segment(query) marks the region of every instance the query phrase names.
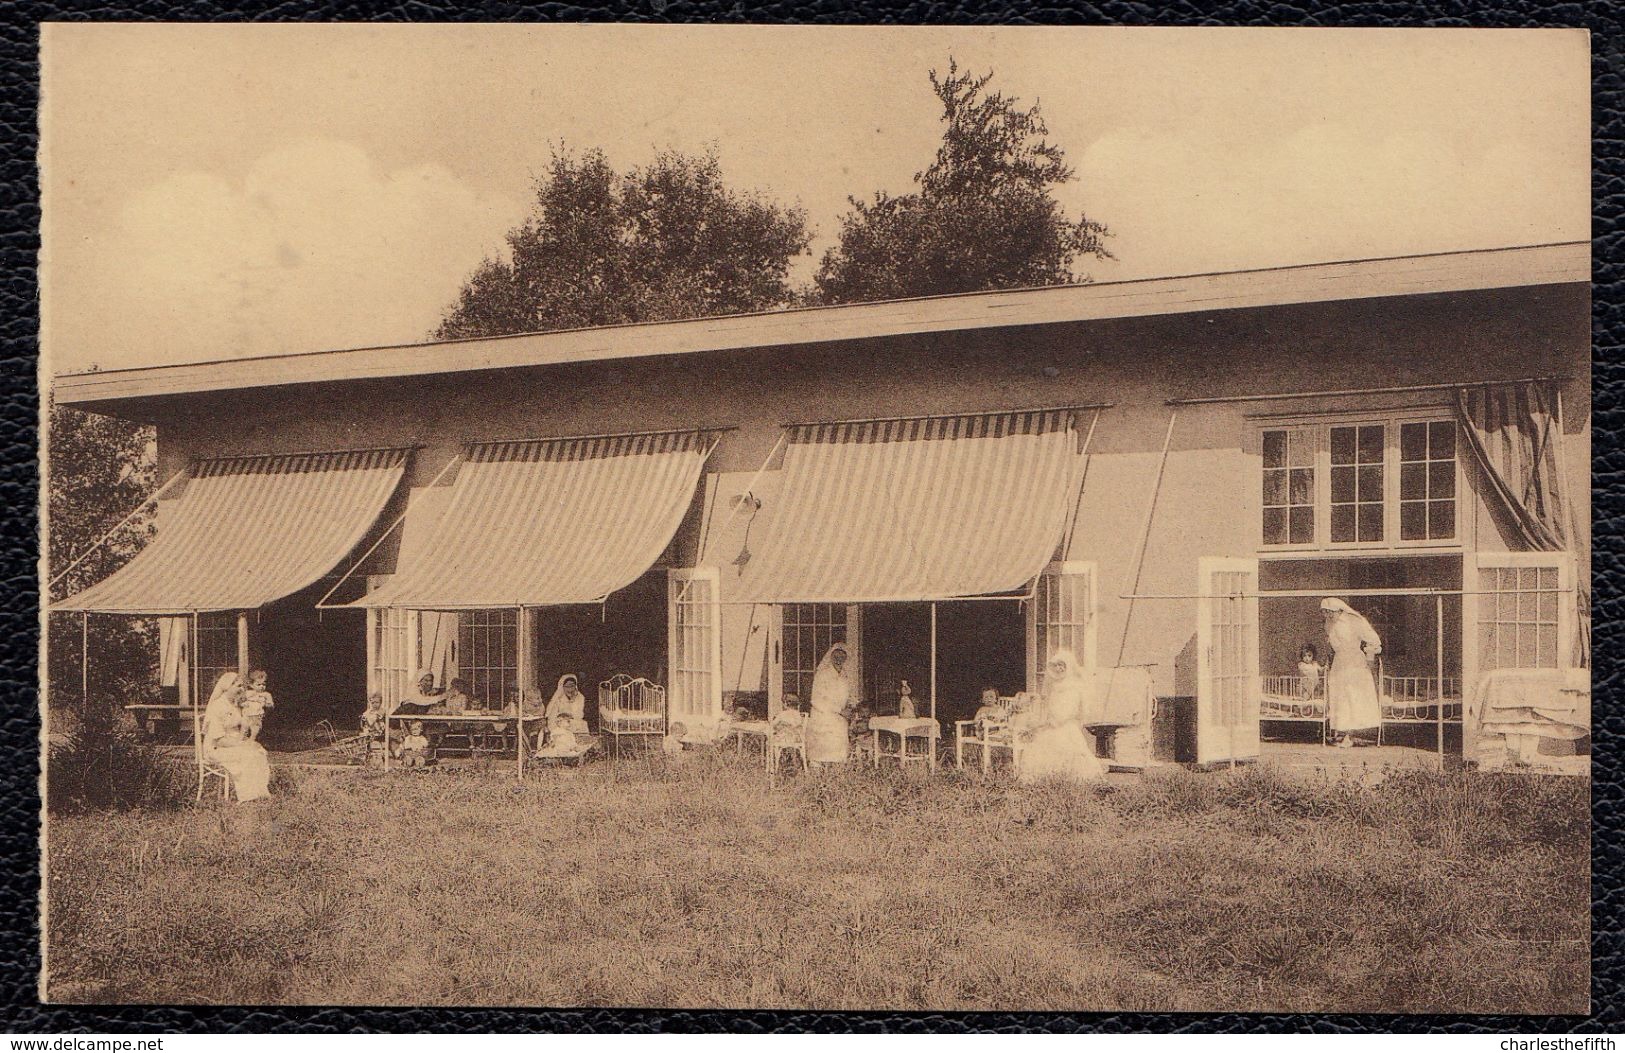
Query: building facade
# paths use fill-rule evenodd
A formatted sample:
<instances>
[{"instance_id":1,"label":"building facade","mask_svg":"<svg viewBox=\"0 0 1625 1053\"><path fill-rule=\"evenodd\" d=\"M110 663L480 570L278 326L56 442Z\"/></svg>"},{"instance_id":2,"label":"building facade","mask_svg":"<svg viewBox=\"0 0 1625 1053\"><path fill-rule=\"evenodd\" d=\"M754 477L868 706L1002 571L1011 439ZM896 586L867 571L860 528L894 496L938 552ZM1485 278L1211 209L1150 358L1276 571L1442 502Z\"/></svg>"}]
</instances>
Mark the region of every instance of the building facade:
<instances>
[{"instance_id":1,"label":"building facade","mask_svg":"<svg viewBox=\"0 0 1625 1053\"><path fill-rule=\"evenodd\" d=\"M262 664L299 705L359 708L368 690L397 696L422 668L463 678L492 703L571 671L587 686L620 671L666 684L674 716L700 735L738 698L773 706L789 691L805 697L816 662L837 638L854 647L866 696L884 705L904 679L945 718L967 711L984 685L1006 694L1039 685L1044 655L1066 645L1096 668L1145 667L1158 699L1195 699L1199 761L1256 756L1260 683L1292 672L1304 643L1323 643L1317 595L1346 596L1383 633L1385 690L1445 700L1488 669L1584 663L1590 548L1589 246L1570 244L1069 287L56 377L56 401L157 426L160 456L159 537L196 534L57 608L167 617L165 678L184 694L222 669ZM207 508L210 475L276 477L232 484ZM254 531L220 524L254 500ZM221 589L223 575L259 588Z\"/></svg>"}]
</instances>

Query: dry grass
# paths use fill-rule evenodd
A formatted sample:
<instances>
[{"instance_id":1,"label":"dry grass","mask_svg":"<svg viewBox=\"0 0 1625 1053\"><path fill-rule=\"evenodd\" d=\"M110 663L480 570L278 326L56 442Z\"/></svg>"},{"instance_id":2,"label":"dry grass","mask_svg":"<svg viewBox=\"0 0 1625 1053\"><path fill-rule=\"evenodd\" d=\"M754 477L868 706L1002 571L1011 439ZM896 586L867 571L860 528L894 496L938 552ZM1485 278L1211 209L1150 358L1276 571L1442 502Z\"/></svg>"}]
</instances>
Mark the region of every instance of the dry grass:
<instances>
[{"instance_id":1,"label":"dry grass","mask_svg":"<svg viewBox=\"0 0 1625 1053\"><path fill-rule=\"evenodd\" d=\"M602 1006L1585 1013L1589 1007L1589 804L1583 783L1534 777L1409 773L1372 788L1291 778L1266 768L1211 775L1170 772L1116 785L1016 787L1000 781L856 771L793 780L769 794L759 769L721 755L637 764L544 772L522 785L504 773L279 772L278 798L261 806L112 812L53 818L49 849L50 997L67 1001Z\"/></svg>"}]
</instances>

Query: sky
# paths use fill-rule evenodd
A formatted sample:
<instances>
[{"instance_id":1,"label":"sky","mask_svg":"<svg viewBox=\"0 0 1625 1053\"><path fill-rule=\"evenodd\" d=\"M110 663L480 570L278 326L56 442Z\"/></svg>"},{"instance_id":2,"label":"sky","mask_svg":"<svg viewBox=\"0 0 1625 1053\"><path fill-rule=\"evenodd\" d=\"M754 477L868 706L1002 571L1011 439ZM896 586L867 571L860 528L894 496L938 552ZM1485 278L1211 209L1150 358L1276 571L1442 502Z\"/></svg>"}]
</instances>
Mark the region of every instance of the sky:
<instances>
[{"instance_id":1,"label":"sky","mask_svg":"<svg viewBox=\"0 0 1625 1053\"><path fill-rule=\"evenodd\" d=\"M727 181L805 208L816 238L794 273L807 280L837 231L849 195L907 191L941 139L940 110L926 76L953 57L970 71L994 71L997 89L1037 104L1078 177L1057 194L1068 210L1107 224L1114 261L1086 261L1088 278L1105 281L1590 238L1589 41L1583 31L1229 29L48 24L42 38L43 344L50 373L425 341L468 274L525 218L552 148L602 148L617 168L646 163L658 149L717 150Z\"/></svg>"}]
</instances>

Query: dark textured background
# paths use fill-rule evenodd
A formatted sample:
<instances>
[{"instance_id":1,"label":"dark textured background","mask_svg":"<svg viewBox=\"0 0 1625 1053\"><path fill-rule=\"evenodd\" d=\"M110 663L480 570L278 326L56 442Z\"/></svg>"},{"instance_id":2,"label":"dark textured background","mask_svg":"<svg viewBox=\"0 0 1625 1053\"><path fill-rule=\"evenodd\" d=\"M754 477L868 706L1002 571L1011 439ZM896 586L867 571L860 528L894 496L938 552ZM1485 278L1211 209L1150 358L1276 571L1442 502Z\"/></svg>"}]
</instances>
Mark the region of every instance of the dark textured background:
<instances>
[{"instance_id":1,"label":"dark textured background","mask_svg":"<svg viewBox=\"0 0 1625 1053\"><path fill-rule=\"evenodd\" d=\"M1618 668L1620 598L1610 587L1625 580L1614 517L1625 504L1625 452L1618 450L1625 376L1617 357L1625 322L1619 291L1620 205L1625 198L1621 157L1621 5L1523 1L1498 4L1369 2L1294 4L1241 0L1213 4L1085 3L1069 0L1002 6L937 2L887 3L841 0L747 4L739 0L650 0L590 6L546 4L289 0L279 3L133 1L128 3L13 3L0 16L0 359L4 399L0 403L0 502L9 512L0 523L0 567L11 598L0 612L0 686L6 703L0 723L0 890L0 1026L14 1032L109 1031L740 1031L1169 1031L1340 1032L1380 1030L1617 1031L1622 1020L1621 939L1620 762L1616 752L1625 720L1613 707ZM769 22L844 23L1394 26L1583 26L1592 29L1594 84L1594 249L1596 682L1600 692L1595 711L1593 1017L1585 1018L963 1014L475 1010L461 1011L313 1008L43 1007L38 1004L38 791L36 505L38 187L35 166L38 89L37 23L43 20L249 20Z\"/></svg>"}]
</instances>

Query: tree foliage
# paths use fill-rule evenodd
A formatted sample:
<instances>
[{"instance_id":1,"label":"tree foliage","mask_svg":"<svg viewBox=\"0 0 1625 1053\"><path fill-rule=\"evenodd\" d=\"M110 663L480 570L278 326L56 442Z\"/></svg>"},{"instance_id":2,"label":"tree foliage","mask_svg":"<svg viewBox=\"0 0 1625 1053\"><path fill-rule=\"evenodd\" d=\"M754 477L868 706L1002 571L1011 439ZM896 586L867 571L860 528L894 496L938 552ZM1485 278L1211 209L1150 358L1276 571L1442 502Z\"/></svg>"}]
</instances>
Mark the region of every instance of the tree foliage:
<instances>
[{"instance_id":1,"label":"tree foliage","mask_svg":"<svg viewBox=\"0 0 1625 1053\"><path fill-rule=\"evenodd\" d=\"M932 69L929 81L943 108L944 136L933 163L915 176L916 190L900 197L878 192L870 202L849 198L852 208L842 220L837 245L824 254L815 282L823 302L846 303L994 289L1063 284L1088 280L1073 269L1082 257L1112 258L1104 244L1107 228L1083 215L1071 220L1052 196L1054 188L1075 178L1062 149L1044 139L1048 132L1037 105L1021 109L1018 99L986 90L993 76L964 74L952 60L945 76Z\"/></svg>"},{"instance_id":2,"label":"tree foliage","mask_svg":"<svg viewBox=\"0 0 1625 1053\"><path fill-rule=\"evenodd\" d=\"M52 404L49 409L46 495L49 523L46 544L47 580L54 579L84 553L91 553L48 588L49 599L55 601L78 592L117 571L145 545L154 531L150 507L130 520L93 551L91 546L155 490L156 461L153 429L133 423ZM149 620L93 614L88 621L91 697L114 706L155 688L156 629ZM49 643L47 686L52 702L78 702L81 696L81 615L53 614L48 621Z\"/></svg>"},{"instance_id":3,"label":"tree foliage","mask_svg":"<svg viewBox=\"0 0 1625 1053\"><path fill-rule=\"evenodd\" d=\"M467 281L434 335L446 339L749 312L782 306L794 299L788 276L791 260L806 251L810 240L803 211L727 187L714 151L699 157L664 151L648 166L617 174L600 150L581 153L555 152L547 174L537 180L535 206L530 219L507 235L507 259L487 259Z\"/></svg>"}]
</instances>

